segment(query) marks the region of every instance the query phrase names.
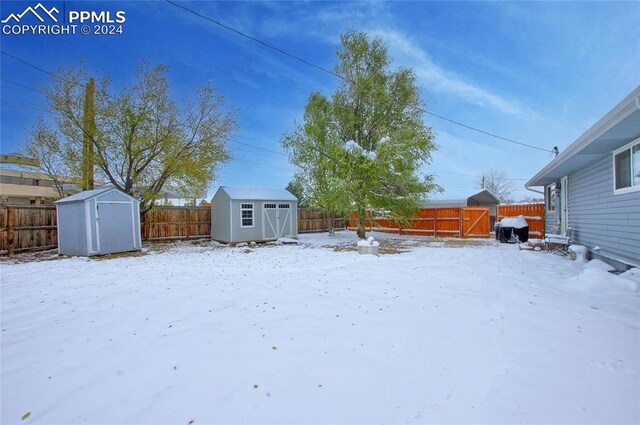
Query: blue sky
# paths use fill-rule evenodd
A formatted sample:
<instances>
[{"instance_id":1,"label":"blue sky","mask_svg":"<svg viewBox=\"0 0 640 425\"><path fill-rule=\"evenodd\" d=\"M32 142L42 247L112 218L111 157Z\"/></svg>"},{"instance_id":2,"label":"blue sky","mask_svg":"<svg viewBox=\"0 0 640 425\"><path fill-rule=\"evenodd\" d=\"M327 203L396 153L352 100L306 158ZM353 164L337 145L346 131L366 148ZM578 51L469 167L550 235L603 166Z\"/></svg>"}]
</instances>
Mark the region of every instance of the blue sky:
<instances>
[{"instance_id":1,"label":"blue sky","mask_svg":"<svg viewBox=\"0 0 640 425\"><path fill-rule=\"evenodd\" d=\"M548 149L557 145L562 151L640 83L640 2L258 2L217 2L193 1L179 3L326 68L333 68L340 33L352 27L387 41L393 65L414 68L423 97L430 111L501 136ZM272 51L162 1L66 2L66 10L125 10L124 34L107 36L87 35L2 35L1 49L47 70L73 66L84 60L87 69L96 76L110 75L116 88L130 82L140 61L168 64L172 94L177 100L207 80L227 97L228 106L236 110L239 129L232 139L281 153L280 137L300 121L309 93L318 90L329 95L339 83L336 78ZM497 140L425 114L425 122L433 127L439 148L424 171L438 175L436 180L445 190L438 198L463 198L475 192L477 176L492 168L503 170L514 180L517 198L533 194L523 189L524 182L552 159L550 154ZM25 134L45 106L43 95L5 80L39 88L49 83L49 76L2 54L1 61L1 152L16 152L24 142ZM223 167L209 193L221 185L284 187L294 174L286 156L231 143L234 160ZM1 19L38 2L1 1ZM41 2L62 9L63 1Z\"/></svg>"}]
</instances>

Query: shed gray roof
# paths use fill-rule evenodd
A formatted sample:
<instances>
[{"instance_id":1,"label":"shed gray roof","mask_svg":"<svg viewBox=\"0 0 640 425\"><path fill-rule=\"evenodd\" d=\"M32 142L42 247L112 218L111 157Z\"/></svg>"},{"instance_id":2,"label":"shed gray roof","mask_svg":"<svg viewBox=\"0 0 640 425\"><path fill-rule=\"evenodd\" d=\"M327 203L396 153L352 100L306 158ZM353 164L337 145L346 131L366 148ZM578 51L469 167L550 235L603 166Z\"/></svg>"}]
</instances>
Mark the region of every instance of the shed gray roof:
<instances>
[{"instance_id":1,"label":"shed gray roof","mask_svg":"<svg viewBox=\"0 0 640 425\"><path fill-rule=\"evenodd\" d=\"M468 206L470 201L474 201L482 205L487 205L489 204L496 205L500 204L500 200L494 193L487 189L483 189L483 190L467 198L467 204Z\"/></svg>"},{"instance_id":2,"label":"shed gray roof","mask_svg":"<svg viewBox=\"0 0 640 425\"><path fill-rule=\"evenodd\" d=\"M97 189L83 191L73 195L61 199L55 202L56 204L61 203L68 203L73 202L84 201L94 197L112 190L116 191L120 193L139 202L136 198L125 193L119 190L114 187L109 185L109 186L97 188Z\"/></svg>"},{"instance_id":3,"label":"shed gray roof","mask_svg":"<svg viewBox=\"0 0 640 425\"><path fill-rule=\"evenodd\" d=\"M467 198L459 199L430 199L423 203L423 207L450 207L474 205L477 203L481 205L496 205L500 204L499 198L489 190L485 189Z\"/></svg>"},{"instance_id":4,"label":"shed gray roof","mask_svg":"<svg viewBox=\"0 0 640 425\"><path fill-rule=\"evenodd\" d=\"M545 186L566 175L571 174L608 155L616 149L640 137L640 85L622 101L533 177L526 183L525 187L538 186Z\"/></svg>"},{"instance_id":5,"label":"shed gray roof","mask_svg":"<svg viewBox=\"0 0 640 425\"><path fill-rule=\"evenodd\" d=\"M220 186L219 190L224 190L231 199L240 200L278 200L297 201L297 198L288 191L284 189L266 188L244 188L238 187Z\"/></svg>"}]
</instances>

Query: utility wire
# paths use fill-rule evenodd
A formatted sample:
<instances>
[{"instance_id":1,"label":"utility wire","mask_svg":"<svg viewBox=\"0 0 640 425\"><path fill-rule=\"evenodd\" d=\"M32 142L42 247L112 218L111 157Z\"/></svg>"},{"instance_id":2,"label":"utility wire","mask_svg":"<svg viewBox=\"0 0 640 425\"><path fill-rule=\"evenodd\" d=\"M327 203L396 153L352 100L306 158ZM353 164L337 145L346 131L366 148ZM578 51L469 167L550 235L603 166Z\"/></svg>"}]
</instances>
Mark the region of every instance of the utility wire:
<instances>
[{"instance_id":1,"label":"utility wire","mask_svg":"<svg viewBox=\"0 0 640 425\"><path fill-rule=\"evenodd\" d=\"M9 83L18 86L41 93L46 95L46 92L42 90L17 82L13 81L3 77L1 77L1 80Z\"/></svg>"},{"instance_id":2,"label":"utility wire","mask_svg":"<svg viewBox=\"0 0 640 425\"><path fill-rule=\"evenodd\" d=\"M451 119L428 111L421 108L418 108L423 112L441 119L466 128L486 135L512 143L539 150L546 152L550 152L553 150L541 148L533 145L520 142L491 133L468 125L462 123Z\"/></svg>"},{"instance_id":3,"label":"utility wire","mask_svg":"<svg viewBox=\"0 0 640 425\"><path fill-rule=\"evenodd\" d=\"M315 64L300 57L290 53L278 47L251 36L241 31L214 19L204 15L185 6L176 3L170 0L166 0L166 2L174 6L215 24L227 30L235 33L245 38L253 41L277 52L291 58L339 78L346 80L345 77L319 65Z\"/></svg>"},{"instance_id":4,"label":"utility wire","mask_svg":"<svg viewBox=\"0 0 640 425\"><path fill-rule=\"evenodd\" d=\"M289 155L283 152L265 148L248 143L239 141L230 137L226 137L225 140L230 143L247 147L252 149L286 157ZM2 105L8 107L29 109L47 113L60 115L57 111L34 105L26 104L21 104L16 102L2 101ZM7 79L2 77L3 80L24 88L32 90L45 94L45 92L28 85ZM446 171L434 171L434 174L445 174L456 175L474 178L479 178L482 176ZM527 181L527 178L506 178L506 180L518 180ZM247 152L251 152L250 151L236 147L235 149ZM290 169L287 171L294 171Z\"/></svg>"},{"instance_id":5,"label":"utility wire","mask_svg":"<svg viewBox=\"0 0 640 425\"><path fill-rule=\"evenodd\" d=\"M219 26L227 30L237 34L293 59L332 75L345 81L354 82L346 77L309 61L294 54L288 52L278 47L246 34L228 25L222 23L185 6L178 4L171 0L164 0L168 3L174 6ZM553 152L553 149L546 149L536 146L520 142L491 133L462 123L458 121L436 114L419 107L418 109L422 112L450 122L476 132L508 142L535 149L547 152Z\"/></svg>"}]
</instances>

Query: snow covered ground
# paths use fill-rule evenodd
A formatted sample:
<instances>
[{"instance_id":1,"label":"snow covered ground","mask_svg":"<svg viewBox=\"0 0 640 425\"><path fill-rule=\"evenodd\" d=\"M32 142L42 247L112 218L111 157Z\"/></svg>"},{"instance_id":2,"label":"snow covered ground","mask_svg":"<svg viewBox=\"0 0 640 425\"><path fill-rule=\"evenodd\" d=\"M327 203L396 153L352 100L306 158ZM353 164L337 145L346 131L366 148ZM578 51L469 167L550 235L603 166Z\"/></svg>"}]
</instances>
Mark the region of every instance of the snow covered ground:
<instances>
[{"instance_id":1,"label":"snow covered ground","mask_svg":"<svg viewBox=\"0 0 640 425\"><path fill-rule=\"evenodd\" d=\"M585 265L543 252L519 251L517 246L483 242L415 240L376 234L382 253L387 245L399 255L358 256L353 233L342 232L333 238L325 234L301 235L300 244L228 247L210 243L181 243L151 247L144 255L105 259L74 258L15 264L1 263L1 423L90 424L317 423L640 423L640 294L632 276L622 277L605 272L596 261Z\"/></svg>"}]
</instances>

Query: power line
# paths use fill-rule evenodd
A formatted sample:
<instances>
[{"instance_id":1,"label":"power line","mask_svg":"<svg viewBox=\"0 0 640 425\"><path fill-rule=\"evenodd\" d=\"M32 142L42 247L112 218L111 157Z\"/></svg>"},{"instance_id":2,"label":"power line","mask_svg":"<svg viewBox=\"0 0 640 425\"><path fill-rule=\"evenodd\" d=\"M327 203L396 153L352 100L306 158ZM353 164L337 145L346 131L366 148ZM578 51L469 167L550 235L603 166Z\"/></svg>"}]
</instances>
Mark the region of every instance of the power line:
<instances>
[{"instance_id":1,"label":"power line","mask_svg":"<svg viewBox=\"0 0 640 425\"><path fill-rule=\"evenodd\" d=\"M213 23L225 29L262 45L286 56L294 59L307 65L346 81L353 82L346 77L329 70L319 65L313 63L301 57L286 51L278 47L246 34L241 31L198 12L185 6L178 4L171 0L164 0L168 3L203 19ZM455 120L428 111L419 107L417 108L422 112L450 122L468 129L497 139L546 152L552 152L552 149L546 149L507 138L467 125Z\"/></svg>"},{"instance_id":2,"label":"power line","mask_svg":"<svg viewBox=\"0 0 640 425\"><path fill-rule=\"evenodd\" d=\"M182 5L176 3L170 0L166 0L166 2L174 6L215 24L227 30L235 33L245 38L255 42L286 56L327 73L342 79L346 79L345 77L321 66L313 63L273 45L258 39L230 26L202 14Z\"/></svg>"},{"instance_id":3,"label":"power line","mask_svg":"<svg viewBox=\"0 0 640 425\"><path fill-rule=\"evenodd\" d=\"M1 80L9 83L18 86L41 93L46 95L46 92L42 90L17 82L13 81L3 77L1 77Z\"/></svg>"},{"instance_id":4,"label":"power line","mask_svg":"<svg viewBox=\"0 0 640 425\"><path fill-rule=\"evenodd\" d=\"M3 50L0 50L0 53L10 57L19 62L23 64L46 74L52 77L71 84L83 87L83 83L65 78L57 74L40 67L26 60L20 58ZM114 100L118 100L107 93L105 93L106 96ZM37 91L41 91L41 90L30 87L32 89Z\"/></svg>"},{"instance_id":5,"label":"power line","mask_svg":"<svg viewBox=\"0 0 640 425\"><path fill-rule=\"evenodd\" d=\"M551 150L542 148L532 145L520 142L507 138L473 127L451 119L428 111L421 108L418 109L423 112L441 119L466 128L475 131L501 140L531 148L540 150L546 152L551 152Z\"/></svg>"}]
</instances>

